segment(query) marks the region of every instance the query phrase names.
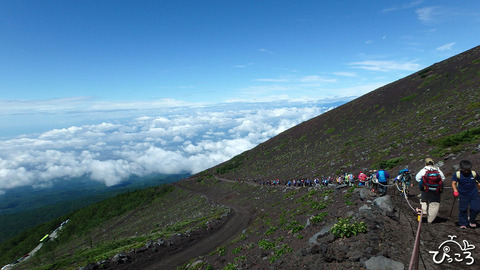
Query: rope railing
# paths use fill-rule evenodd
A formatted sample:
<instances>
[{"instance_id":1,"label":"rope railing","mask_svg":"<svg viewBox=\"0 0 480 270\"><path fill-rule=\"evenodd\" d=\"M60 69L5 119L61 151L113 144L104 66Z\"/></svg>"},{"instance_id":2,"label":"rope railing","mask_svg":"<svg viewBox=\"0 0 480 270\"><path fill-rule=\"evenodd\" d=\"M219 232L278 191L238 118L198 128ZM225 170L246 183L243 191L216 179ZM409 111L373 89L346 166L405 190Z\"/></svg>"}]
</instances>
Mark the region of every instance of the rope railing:
<instances>
[{"instance_id":1,"label":"rope railing","mask_svg":"<svg viewBox=\"0 0 480 270\"><path fill-rule=\"evenodd\" d=\"M418 226L414 245L410 262L408 270L418 270L419 254L419 250L420 234L422 222L423 215L423 211L421 209L417 209L418 217Z\"/></svg>"}]
</instances>

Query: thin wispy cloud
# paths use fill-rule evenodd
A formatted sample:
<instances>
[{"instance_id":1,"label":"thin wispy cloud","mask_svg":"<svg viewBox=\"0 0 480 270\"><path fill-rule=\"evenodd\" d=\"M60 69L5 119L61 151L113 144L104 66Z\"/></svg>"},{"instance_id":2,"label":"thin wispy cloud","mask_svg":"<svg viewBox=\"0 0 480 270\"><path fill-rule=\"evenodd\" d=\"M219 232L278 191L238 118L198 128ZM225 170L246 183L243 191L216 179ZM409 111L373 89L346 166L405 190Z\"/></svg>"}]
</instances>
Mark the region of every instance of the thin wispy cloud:
<instances>
[{"instance_id":1,"label":"thin wispy cloud","mask_svg":"<svg viewBox=\"0 0 480 270\"><path fill-rule=\"evenodd\" d=\"M356 77L359 76L355 73L351 72L334 72L333 74L338 76L349 77Z\"/></svg>"},{"instance_id":2,"label":"thin wispy cloud","mask_svg":"<svg viewBox=\"0 0 480 270\"><path fill-rule=\"evenodd\" d=\"M114 102L108 101L101 101L91 97L74 97L72 98L65 98L42 100L0 100L0 116L5 116L15 114L26 114L49 113L83 112L115 111L118 110L142 110L177 107L192 105L186 102L173 99L161 99L149 101Z\"/></svg>"},{"instance_id":3,"label":"thin wispy cloud","mask_svg":"<svg viewBox=\"0 0 480 270\"><path fill-rule=\"evenodd\" d=\"M435 49L438 51L445 52L443 51L448 51L452 50L452 48L456 43L454 42L452 42L441 46Z\"/></svg>"},{"instance_id":4,"label":"thin wispy cloud","mask_svg":"<svg viewBox=\"0 0 480 270\"><path fill-rule=\"evenodd\" d=\"M305 76L299 79L300 82L308 83L317 82L327 82L331 83L332 82L336 82L337 80L335 79L327 78L316 75L308 75L310 76Z\"/></svg>"},{"instance_id":5,"label":"thin wispy cloud","mask_svg":"<svg viewBox=\"0 0 480 270\"><path fill-rule=\"evenodd\" d=\"M399 6L395 6L383 9L383 10L380 12L385 13L402 10L413 8L423 3L425 1L413 1L415 2L406 3Z\"/></svg>"},{"instance_id":6,"label":"thin wispy cloud","mask_svg":"<svg viewBox=\"0 0 480 270\"><path fill-rule=\"evenodd\" d=\"M426 23L435 21L437 18L439 16L443 14L439 7L423 7L425 8L420 8L415 11L415 12L417 15L419 20Z\"/></svg>"},{"instance_id":7,"label":"thin wispy cloud","mask_svg":"<svg viewBox=\"0 0 480 270\"><path fill-rule=\"evenodd\" d=\"M276 54L272 51L268 50L264 48L260 48L259 50L258 48L258 51L263 53L270 54Z\"/></svg>"},{"instance_id":8,"label":"thin wispy cloud","mask_svg":"<svg viewBox=\"0 0 480 270\"><path fill-rule=\"evenodd\" d=\"M418 70L421 66L414 62L401 62L389 61L369 60L364 61L356 62L349 63L350 66L361 69L373 71L380 71L384 72L393 71L414 71Z\"/></svg>"},{"instance_id":9,"label":"thin wispy cloud","mask_svg":"<svg viewBox=\"0 0 480 270\"><path fill-rule=\"evenodd\" d=\"M285 78L276 79L270 78L262 78L258 79L255 79L251 81L260 82L290 82L290 80Z\"/></svg>"},{"instance_id":10,"label":"thin wispy cloud","mask_svg":"<svg viewBox=\"0 0 480 270\"><path fill-rule=\"evenodd\" d=\"M254 64L252 63L247 63L249 64L241 65L235 65L232 67L237 68L245 68L250 66Z\"/></svg>"}]
</instances>

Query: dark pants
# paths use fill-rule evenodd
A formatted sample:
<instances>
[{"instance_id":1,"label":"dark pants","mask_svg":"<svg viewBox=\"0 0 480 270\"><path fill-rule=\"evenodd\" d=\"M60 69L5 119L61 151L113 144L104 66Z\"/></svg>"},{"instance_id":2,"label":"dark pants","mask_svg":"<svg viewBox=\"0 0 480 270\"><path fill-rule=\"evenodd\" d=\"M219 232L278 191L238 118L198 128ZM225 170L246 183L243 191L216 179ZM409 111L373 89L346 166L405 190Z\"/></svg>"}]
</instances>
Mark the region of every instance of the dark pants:
<instances>
[{"instance_id":1,"label":"dark pants","mask_svg":"<svg viewBox=\"0 0 480 270\"><path fill-rule=\"evenodd\" d=\"M379 182L378 187L379 192L381 195L385 195L387 192L387 186L385 186L389 183L387 182Z\"/></svg>"},{"instance_id":2,"label":"dark pants","mask_svg":"<svg viewBox=\"0 0 480 270\"><path fill-rule=\"evenodd\" d=\"M462 226L468 226L469 223L475 223L475 220L477 215L480 211L480 197L479 195L471 197L463 196L459 195L459 225ZM468 208L470 205L470 220L468 220Z\"/></svg>"}]
</instances>

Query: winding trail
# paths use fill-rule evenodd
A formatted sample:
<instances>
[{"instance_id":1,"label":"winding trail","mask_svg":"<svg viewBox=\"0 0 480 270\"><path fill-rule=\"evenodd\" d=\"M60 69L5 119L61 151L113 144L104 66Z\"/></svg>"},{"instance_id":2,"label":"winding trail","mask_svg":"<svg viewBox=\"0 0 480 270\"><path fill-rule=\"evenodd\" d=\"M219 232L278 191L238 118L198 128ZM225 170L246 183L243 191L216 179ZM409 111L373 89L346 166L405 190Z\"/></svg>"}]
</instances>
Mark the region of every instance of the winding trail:
<instances>
[{"instance_id":1,"label":"winding trail","mask_svg":"<svg viewBox=\"0 0 480 270\"><path fill-rule=\"evenodd\" d=\"M197 195L205 196L213 203L228 206L231 210L228 220L215 230L206 236L182 246L178 247L175 251L164 254L155 253L138 257L131 263L123 265L119 265L114 269L143 269L147 270L166 269L176 269L177 266L187 263L189 260L208 253L214 250L218 247L232 240L244 230L248 227L252 220L253 214L249 209L223 197L209 196L208 192L203 192L189 188L185 185L175 184L175 186L182 189Z\"/></svg>"}]
</instances>

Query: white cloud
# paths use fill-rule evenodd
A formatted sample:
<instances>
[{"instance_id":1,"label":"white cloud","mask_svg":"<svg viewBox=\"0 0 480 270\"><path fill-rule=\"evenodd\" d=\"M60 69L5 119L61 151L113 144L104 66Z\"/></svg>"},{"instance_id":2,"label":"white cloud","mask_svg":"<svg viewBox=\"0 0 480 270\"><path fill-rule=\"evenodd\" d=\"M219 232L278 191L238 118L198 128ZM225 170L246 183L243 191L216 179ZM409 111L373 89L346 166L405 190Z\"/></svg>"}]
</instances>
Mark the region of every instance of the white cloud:
<instances>
[{"instance_id":1,"label":"white cloud","mask_svg":"<svg viewBox=\"0 0 480 270\"><path fill-rule=\"evenodd\" d=\"M98 101L90 97L76 97L72 98L65 98L41 100L0 100L0 116L12 115L17 114L60 113L99 112L135 110L163 109L167 109L175 107L179 107L192 105L185 102L173 99L162 99L150 101L115 102Z\"/></svg>"},{"instance_id":2,"label":"white cloud","mask_svg":"<svg viewBox=\"0 0 480 270\"><path fill-rule=\"evenodd\" d=\"M414 1L412 2L403 4L400 6L396 6L388 8L383 9L382 12L385 13L401 10L408 9L415 7L424 2L422 1Z\"/></svg>"},{"instance_id":3,"label":"white cloud","mask_svg":"<svg viewBox=\"0 0 480 270\"><path fill-rule=\"evenodd\" d=\"M250 66L254 64L252 63L247 63L249 64L235 65L232 67L236 68L245 68Z\"/></svg>"},{"instance_id":4,"label":"white cloud","mask_svg":"<svg viewBox=\"0 0 480 270\"><path fill-rule=\"evenodd\" d=\"M281 103L277 101L272 103L239 103L218 104L210 107L191 107L173 110L160 116L145 115L133 117L127 120L112 122L55 129L35 135L25 135L11 139L0 140L0 194L8 189L21 186L50 186L57 181L80 177L88 177L93 180L102 182L109 186L117 184L132 175L191 173L195 173L225 161L240 153L249 149L291 127L320 114L331 108L323 106L320 102L298 103Z\"/></svg>"},{"instance_id":5,"label":"white cloud","mask_svg":"<svg viewBox=\"0 0 480 270\"><path fill-rule=\"evenodd\" d=\"M336 79L332 79L323 77L316 75L311 75L309 76L305 76L299 79L300 82L305 82L309 83L314 82L334 82L338 81Z\"/></svg>"},{"instance_id":6,"label":"white cloud","mask_svg":"<svg viewBox=\"0 0 480 270\"><path fill-rule=\"evenodd\" d=\"M284 78L278 79L270 79L266 78L264 79L255 79L252 81L263 82L289 82L290 80Z\"/></svg>"},{"instance_id":7,"label":"white cloud","mask_svg":"<svg viewBox=\"0 0 480 270\"><path fill-rule=\"evenodd\" d=\"M455 44L457 43L454 42L452 42L441 46L435 49L438 51L450 51Z\"/></svg>"},{"instance_id":8,"label":"white cloud","mask_svg":"<svg viewBox=\"0 0 480 270\"><path fill-rule=\"evenodd\" d=\"M362 69L374 71L396 71L394 70L401 71L417 71L420 67L420 65L412 61L408 62L385 61L373 60L368 60L364 61L356 62L349 63L349 65Z\"/></svg>"},{"instance_id":9,"label":"white cloud","mask_svg":"<svg viewBox=\"0 0 480 270\"><path fill-rule=\"evenodd\" d=\"M257 50L263 53L271 54L275 54L275 53L264 48L259 48L261 49Z\"/></svg>"},{"instance_id":10,"label":"white cloud","mask_svg":"<svg viewBox=\"0 0 480 270\"><path fill-rule=\"evenodd\" d=\"M438 16L442 15L443 12L441 11L439 7L423 7L425 8L420 8L414 11L417 15L419 20L423 22L431 22L436 20Z\"/></svg>"},{"instance_id":11,"label":"white cloud","mask_svg":"<svg viewBox=\"0 0 480 270\"><path fill-rule=\"evenodd\" d=\"M333 74L338 76L351 77L356 77L359 76L355 73L351 72L334 72Z\"/></svg>"}]
</instances>

